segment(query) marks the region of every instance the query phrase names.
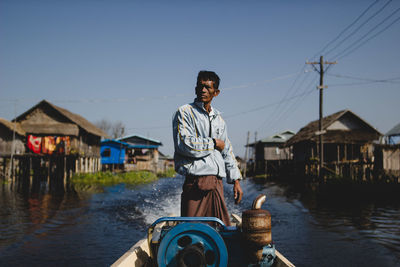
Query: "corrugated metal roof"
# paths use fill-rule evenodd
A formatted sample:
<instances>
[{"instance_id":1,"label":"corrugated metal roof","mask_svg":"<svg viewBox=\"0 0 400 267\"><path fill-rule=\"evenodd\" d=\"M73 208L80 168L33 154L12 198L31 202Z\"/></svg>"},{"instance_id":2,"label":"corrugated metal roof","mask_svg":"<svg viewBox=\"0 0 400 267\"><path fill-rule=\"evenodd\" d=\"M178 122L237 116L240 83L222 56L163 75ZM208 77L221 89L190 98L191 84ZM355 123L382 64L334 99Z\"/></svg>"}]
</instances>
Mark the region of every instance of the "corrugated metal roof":
<instances>
[{"instance_id":1,"label":"corrugated metal roof","mask_svg":"<svg viewBox=\"0 0 400 267\"><path fill-rule=\"evenodd\" d=\"M140 145L131 144L121 141L113 139L108 139L101 141L101 145L106 144L114 143L115 144L121 145L127 148L143 148L147 149L152 148L156 148L159 146L155 145L146 145L138 144Z\"/></svg>"},{"instance_id":2,"label":"corrugated metal roof","mask_svg":"<svg viewBox=\"0 0 400 267\"><path fill-rule=\"evenodd\" d=\"M154 139L150 138L135 134L126 136L123 137L115 139L118 140L124 140L129 139L135 137L145 140L147 140L151 142L158 143L156 144L162 145L161 141Z\"/></svg>"},{"instance_id":3,"label":"corrugated metal roof","mask_svg":"<svg viewBox=\"0 0 400 267\"><path fill-rule=\"evenodd\" d=\"M270 136L264 139L260 140L255 143L257 143L261 142L262 143L284 143L288 140L293 136L295 135L295 133L291 131L288 130L281 133ZM252 143L248 145L250 146L254 146L254 143Z\"/></svg>"},{"instance_id":4,"label":"corrugated metal roof","mask_svg":"<svg viewBox=\"0 0 400 267\"><path fill-rule=\"evenodd\" d=\"M395 126L384 135L388 136L395 136L400 135L400 123Z\"/></svg>"}]
</instances>

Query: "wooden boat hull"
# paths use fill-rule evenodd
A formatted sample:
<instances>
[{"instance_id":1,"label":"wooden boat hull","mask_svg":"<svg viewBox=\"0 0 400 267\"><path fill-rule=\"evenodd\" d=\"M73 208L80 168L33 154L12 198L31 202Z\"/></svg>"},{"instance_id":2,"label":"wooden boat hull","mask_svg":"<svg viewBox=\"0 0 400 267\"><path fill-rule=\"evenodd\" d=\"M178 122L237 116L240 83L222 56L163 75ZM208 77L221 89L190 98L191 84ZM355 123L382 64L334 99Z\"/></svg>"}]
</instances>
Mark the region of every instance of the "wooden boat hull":
<instances>
[{"instance_id":1,"label":"wooden boat hull","mask_svg":"<svg viewBox=\"0 0 400 267\"><path fill-rule=\"evenodd\" d=\"M145 238L137 242L134 246L133 246L123 255L114 263L110 267L133 267L131 266L140 267L144 266L148 260L150 256L149 248L147 238ZM294 265L287 259L277 250L275 250L276 258L273 266L278 267L294 267Z\"/></svg>"},{"instance_id":2,"label":"wooden boat hull","mask_svg":"<svg viewBox=\"0 0 400 267\"><path fill-rule=\"evenodd\" d=\"M146 266L147 262L149 262L150 254L150 249L148 243L147 238L145 238L140 240L134 245L115 262L110 267L125 267L132 266L139 267ZM275 248L275 253L276 257L274 261L273 267L294 267L295 265L293 264L286 258L277 250ZM231 214L232 218L232 225L240 226L242 223L242 218L235 214Z\"/></svg>"}]
</instances>

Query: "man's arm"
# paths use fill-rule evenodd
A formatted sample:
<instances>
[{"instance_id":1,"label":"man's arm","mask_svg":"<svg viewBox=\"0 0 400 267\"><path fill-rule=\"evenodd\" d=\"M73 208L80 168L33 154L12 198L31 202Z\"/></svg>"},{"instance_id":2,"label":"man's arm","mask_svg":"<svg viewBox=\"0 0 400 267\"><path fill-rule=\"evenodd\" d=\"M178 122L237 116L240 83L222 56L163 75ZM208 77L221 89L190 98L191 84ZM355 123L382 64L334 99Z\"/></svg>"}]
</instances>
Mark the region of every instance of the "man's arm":
<instances>
[{"instance_id":1,"label":"man's arm","mask_svg":"<svg viewBox=\"0 0 400 267\"><path fill-rule=\"evenodd\" d=\"M233 192L234 192L235 204L240 203L243 193L242 189L240 185L240 181L242 178L236 159L233 153L233 149L231 144L228 138L226 126L225 122L223 122L224 125L222 134L221 139L225 145L221 153L225 162L225 166L227 177L227 183L234 183Z\"/></svg>"},{"instance_id":2,"label":"man's arm","mask_svg":"<svg viewBox=\"0 0 400 267\"><path fill-rule=\"evenodd\" d=\"M214 140L210 137L202 137L198 135L195 125L195 122L192 113L191 107L187 106L183 106L178 110L174 116L173 121L173 134L175 149L175 151L182 155L195 158L201 158L206 156L210 154L214 149Z\"/></svg>"},{"instance_id":3,"label":"man's arm","mask_svg":"<svg viewBox=\"0 0 400 267\"><path fill-rule=\"evenodd\" d=\"M238 178L236 181L235 179L233 191L234 193L235 204L239 204L241 201L243 194L243 192L240 184L240 180Z\"/></svg>"},{"instance_id":4,"label":"man's arm","mask_svg":"<svg viewBox=\"0 0 400 267\"><path fill-rule=\"evenodd\" d=\"M227 135L226 125L224 125L222 133L220 138L224 143L225 144L224 148L221 152L223 158L225 163L225 167L227 175L227 182L233 184L235 180L240 179L242 178L236 159L233 153L233 149Z\"/></svg>"}]
</instances>

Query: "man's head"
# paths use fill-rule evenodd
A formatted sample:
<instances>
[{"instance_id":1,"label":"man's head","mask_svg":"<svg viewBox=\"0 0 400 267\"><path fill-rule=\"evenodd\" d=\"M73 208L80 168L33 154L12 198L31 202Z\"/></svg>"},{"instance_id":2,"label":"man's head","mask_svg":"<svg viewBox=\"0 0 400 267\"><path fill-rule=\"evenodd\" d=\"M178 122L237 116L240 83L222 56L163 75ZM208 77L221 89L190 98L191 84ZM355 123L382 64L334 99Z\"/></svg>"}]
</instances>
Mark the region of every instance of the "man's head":
<instances>
[{"instance_id":1,"label":"man's head","mask_svg":"<svg viewBox=\"0 0 400 267\"><path fill-rule=\"evenodd\" d=\"M214 88L217 90L219 87L220 79L218 75L215 73L216 72L203 70L199 72L197 78L197 85L201 80L205 81L209 80L214 82Z\"/></svg>"},{"instance_id":2,"label":"man's head","mask_svg":"<svg viewBox=\"0 0 400 267\"><path fill-rule=\"evenodd\" d=\"M212 99L220 93L219 88L218 90L220 79L216 73L211 71L200 71L197 78L196 88L195 92L198 100L205 103L211 103Z\"/></svg>"}]
</instances>

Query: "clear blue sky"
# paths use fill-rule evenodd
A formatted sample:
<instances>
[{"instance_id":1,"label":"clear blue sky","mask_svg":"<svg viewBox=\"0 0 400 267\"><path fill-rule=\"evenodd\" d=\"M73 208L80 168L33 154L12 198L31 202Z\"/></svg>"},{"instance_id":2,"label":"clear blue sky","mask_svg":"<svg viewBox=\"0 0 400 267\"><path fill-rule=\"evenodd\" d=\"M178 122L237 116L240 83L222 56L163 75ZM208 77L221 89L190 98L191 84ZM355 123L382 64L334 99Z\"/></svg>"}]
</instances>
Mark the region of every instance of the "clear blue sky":
<instances>
[{"instance_id":1,"label":"clear blue sky","mask_svg":"<svg viewBox=\"0 0 400 267\"><path fill-rule=\"evenodd\" d=\"M93 122L103 119L124 122L128 134L139 134L160 140L164 145L160 150L166 154L173 155L171 116L179 106L193 100L196 75L200 69L215 70L221 78L221 94L215 99L214 106L223 112L235 154L243 157L247 134L250 130L252 142L256 131L259 140L285 130L297 131L309 122L318 118L318 90L319 75L306 61L318 60L321 54L326 60L339 62L328 70L324 80L329 89L324 89L324 116L345 109L350 109L384 134L400 121L400 55L399 48L400 40L399 1L329 1L277 1L163 1L89 0L60 1L42 0L32 1L0 0L0 117L10 120L44 99L78 114ZM370 6L367 12L351 25ZM379 83L371 80L385 80Z\"/></svg>"}]
</instances>

